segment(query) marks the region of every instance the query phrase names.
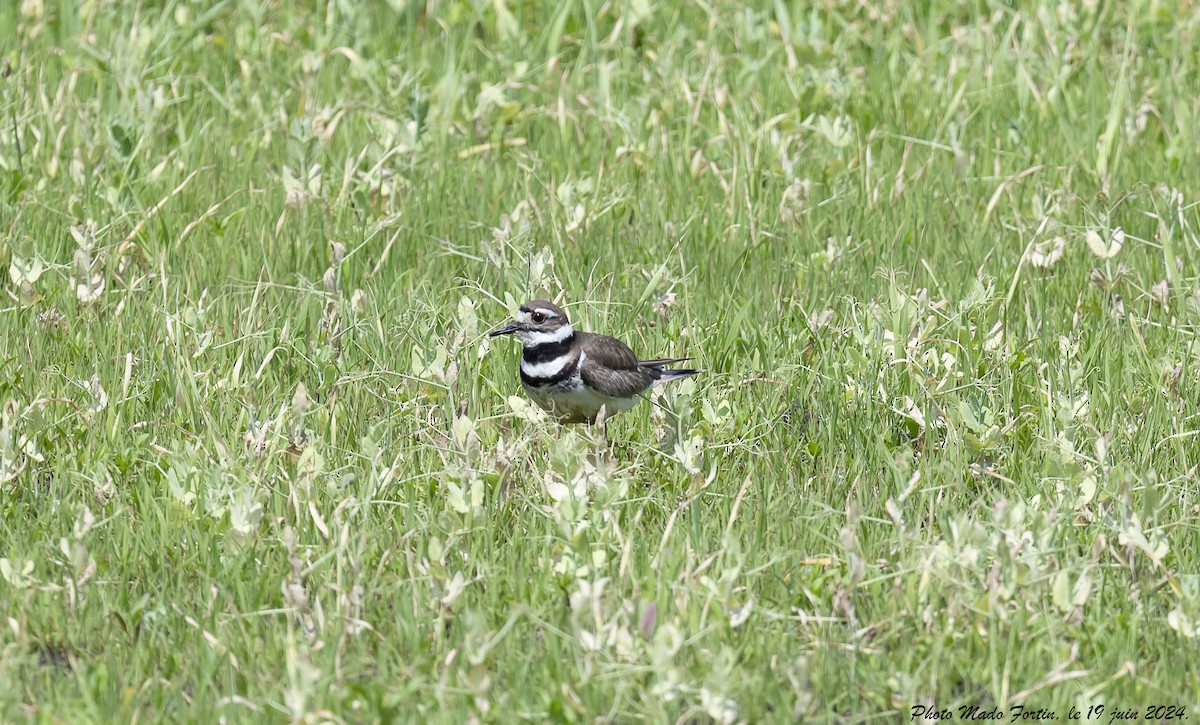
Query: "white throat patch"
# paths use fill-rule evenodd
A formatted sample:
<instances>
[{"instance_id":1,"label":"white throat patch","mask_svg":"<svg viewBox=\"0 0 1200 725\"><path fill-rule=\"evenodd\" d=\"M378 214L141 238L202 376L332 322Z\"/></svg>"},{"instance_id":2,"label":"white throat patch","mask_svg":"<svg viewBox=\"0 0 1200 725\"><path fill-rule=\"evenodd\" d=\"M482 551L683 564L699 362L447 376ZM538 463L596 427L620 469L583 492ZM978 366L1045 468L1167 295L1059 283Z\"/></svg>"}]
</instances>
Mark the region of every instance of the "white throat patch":
<instances>
[{"instance_id":1,"label":"white throat patch","mask_svg":"<svg viewBox=\"0 0 1200 725\"><path fill-rule=\"evenodd\" d=\"M547 344L563 342L573 335L573 330L569 323L552 332L534 331L520 331L515 334L524 347L535 347Z\"/></svg>"}]
</instances>

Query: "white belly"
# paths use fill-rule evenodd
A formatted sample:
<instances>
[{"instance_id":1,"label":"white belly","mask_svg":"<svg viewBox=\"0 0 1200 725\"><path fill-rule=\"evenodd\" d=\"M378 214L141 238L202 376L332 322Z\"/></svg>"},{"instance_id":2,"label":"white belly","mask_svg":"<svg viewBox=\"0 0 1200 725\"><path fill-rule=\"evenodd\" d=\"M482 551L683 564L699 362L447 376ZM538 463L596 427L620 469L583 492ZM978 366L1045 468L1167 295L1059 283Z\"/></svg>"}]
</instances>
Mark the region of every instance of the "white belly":
<instances>
[{"instance_id":1,"label":"white belly","mask_svg":"<svg viewBox=\"0 0 1200 725\"><path fill-rule=\"evenodd\" d=\"M525 392L532 401L547 412L565 422L590 422L595 420L603 406L607 418L631 408L639 402L639 397L620 399L602 395L588 388L576 377L563 385L545 388L536 388L524 386Z\"/></svg>"}]
</instances>

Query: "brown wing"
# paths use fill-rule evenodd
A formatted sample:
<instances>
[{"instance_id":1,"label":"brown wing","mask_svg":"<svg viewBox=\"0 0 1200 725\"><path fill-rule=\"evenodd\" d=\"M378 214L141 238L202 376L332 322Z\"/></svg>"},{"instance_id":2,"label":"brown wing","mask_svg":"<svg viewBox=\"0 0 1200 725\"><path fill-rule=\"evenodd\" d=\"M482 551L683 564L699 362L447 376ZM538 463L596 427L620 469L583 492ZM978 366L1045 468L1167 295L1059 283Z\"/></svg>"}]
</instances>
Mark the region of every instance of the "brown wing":
<instances>
[{"instance_id":1,"label":"brown wing","mask_svg":"<svg viewBox=\"0 0 1200 725\"><path fill-rule=\"evenodd\" d=\"M587 355L588 361L596 364L581 366L581 376L585 384L594 389L602 390L613 397L628 398L644 391L661 375L660 371L640 363L631 349L619 340L607 336L577 332L583 352Z\"/></svg>"}]
</instances>

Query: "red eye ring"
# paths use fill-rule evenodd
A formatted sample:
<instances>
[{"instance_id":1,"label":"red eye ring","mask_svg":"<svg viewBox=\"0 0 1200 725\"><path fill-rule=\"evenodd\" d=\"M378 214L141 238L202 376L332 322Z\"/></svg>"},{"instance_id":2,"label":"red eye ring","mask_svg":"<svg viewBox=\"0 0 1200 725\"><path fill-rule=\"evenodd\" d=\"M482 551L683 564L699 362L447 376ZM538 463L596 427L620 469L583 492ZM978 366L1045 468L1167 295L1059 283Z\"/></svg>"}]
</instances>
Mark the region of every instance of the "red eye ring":
<instances>
[{"instance_id":1,"label":"red eye ring","mask_svg":"<svg viewBox=\"0 0 1200 725\"><path fill-rule=\"evenodd\" d=\"M535 311L531 316L531 320L536 324L540 324L546 321L547 317L544 312L539 311Z\"/></svg>"}]
</instances>

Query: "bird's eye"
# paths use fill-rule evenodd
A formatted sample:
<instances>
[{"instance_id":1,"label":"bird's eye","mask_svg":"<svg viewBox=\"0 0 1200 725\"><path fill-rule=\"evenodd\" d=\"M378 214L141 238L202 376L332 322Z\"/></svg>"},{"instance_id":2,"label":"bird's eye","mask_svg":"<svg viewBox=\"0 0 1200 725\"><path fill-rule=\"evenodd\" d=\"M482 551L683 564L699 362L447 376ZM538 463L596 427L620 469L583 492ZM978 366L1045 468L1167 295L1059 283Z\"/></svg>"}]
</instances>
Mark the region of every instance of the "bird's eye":
<instances>
[{"instance_id":1,"label":"bird's eye","mask_svg":"<svg viewBox=\"0 0 1200 725\"><path fill-rule=\"evenodd\" d=\"M545 322L547 318L546 314L540 311L535 311L531 316L531 320L536 324L541 324Z\"/></svg>"}]
</instances>

